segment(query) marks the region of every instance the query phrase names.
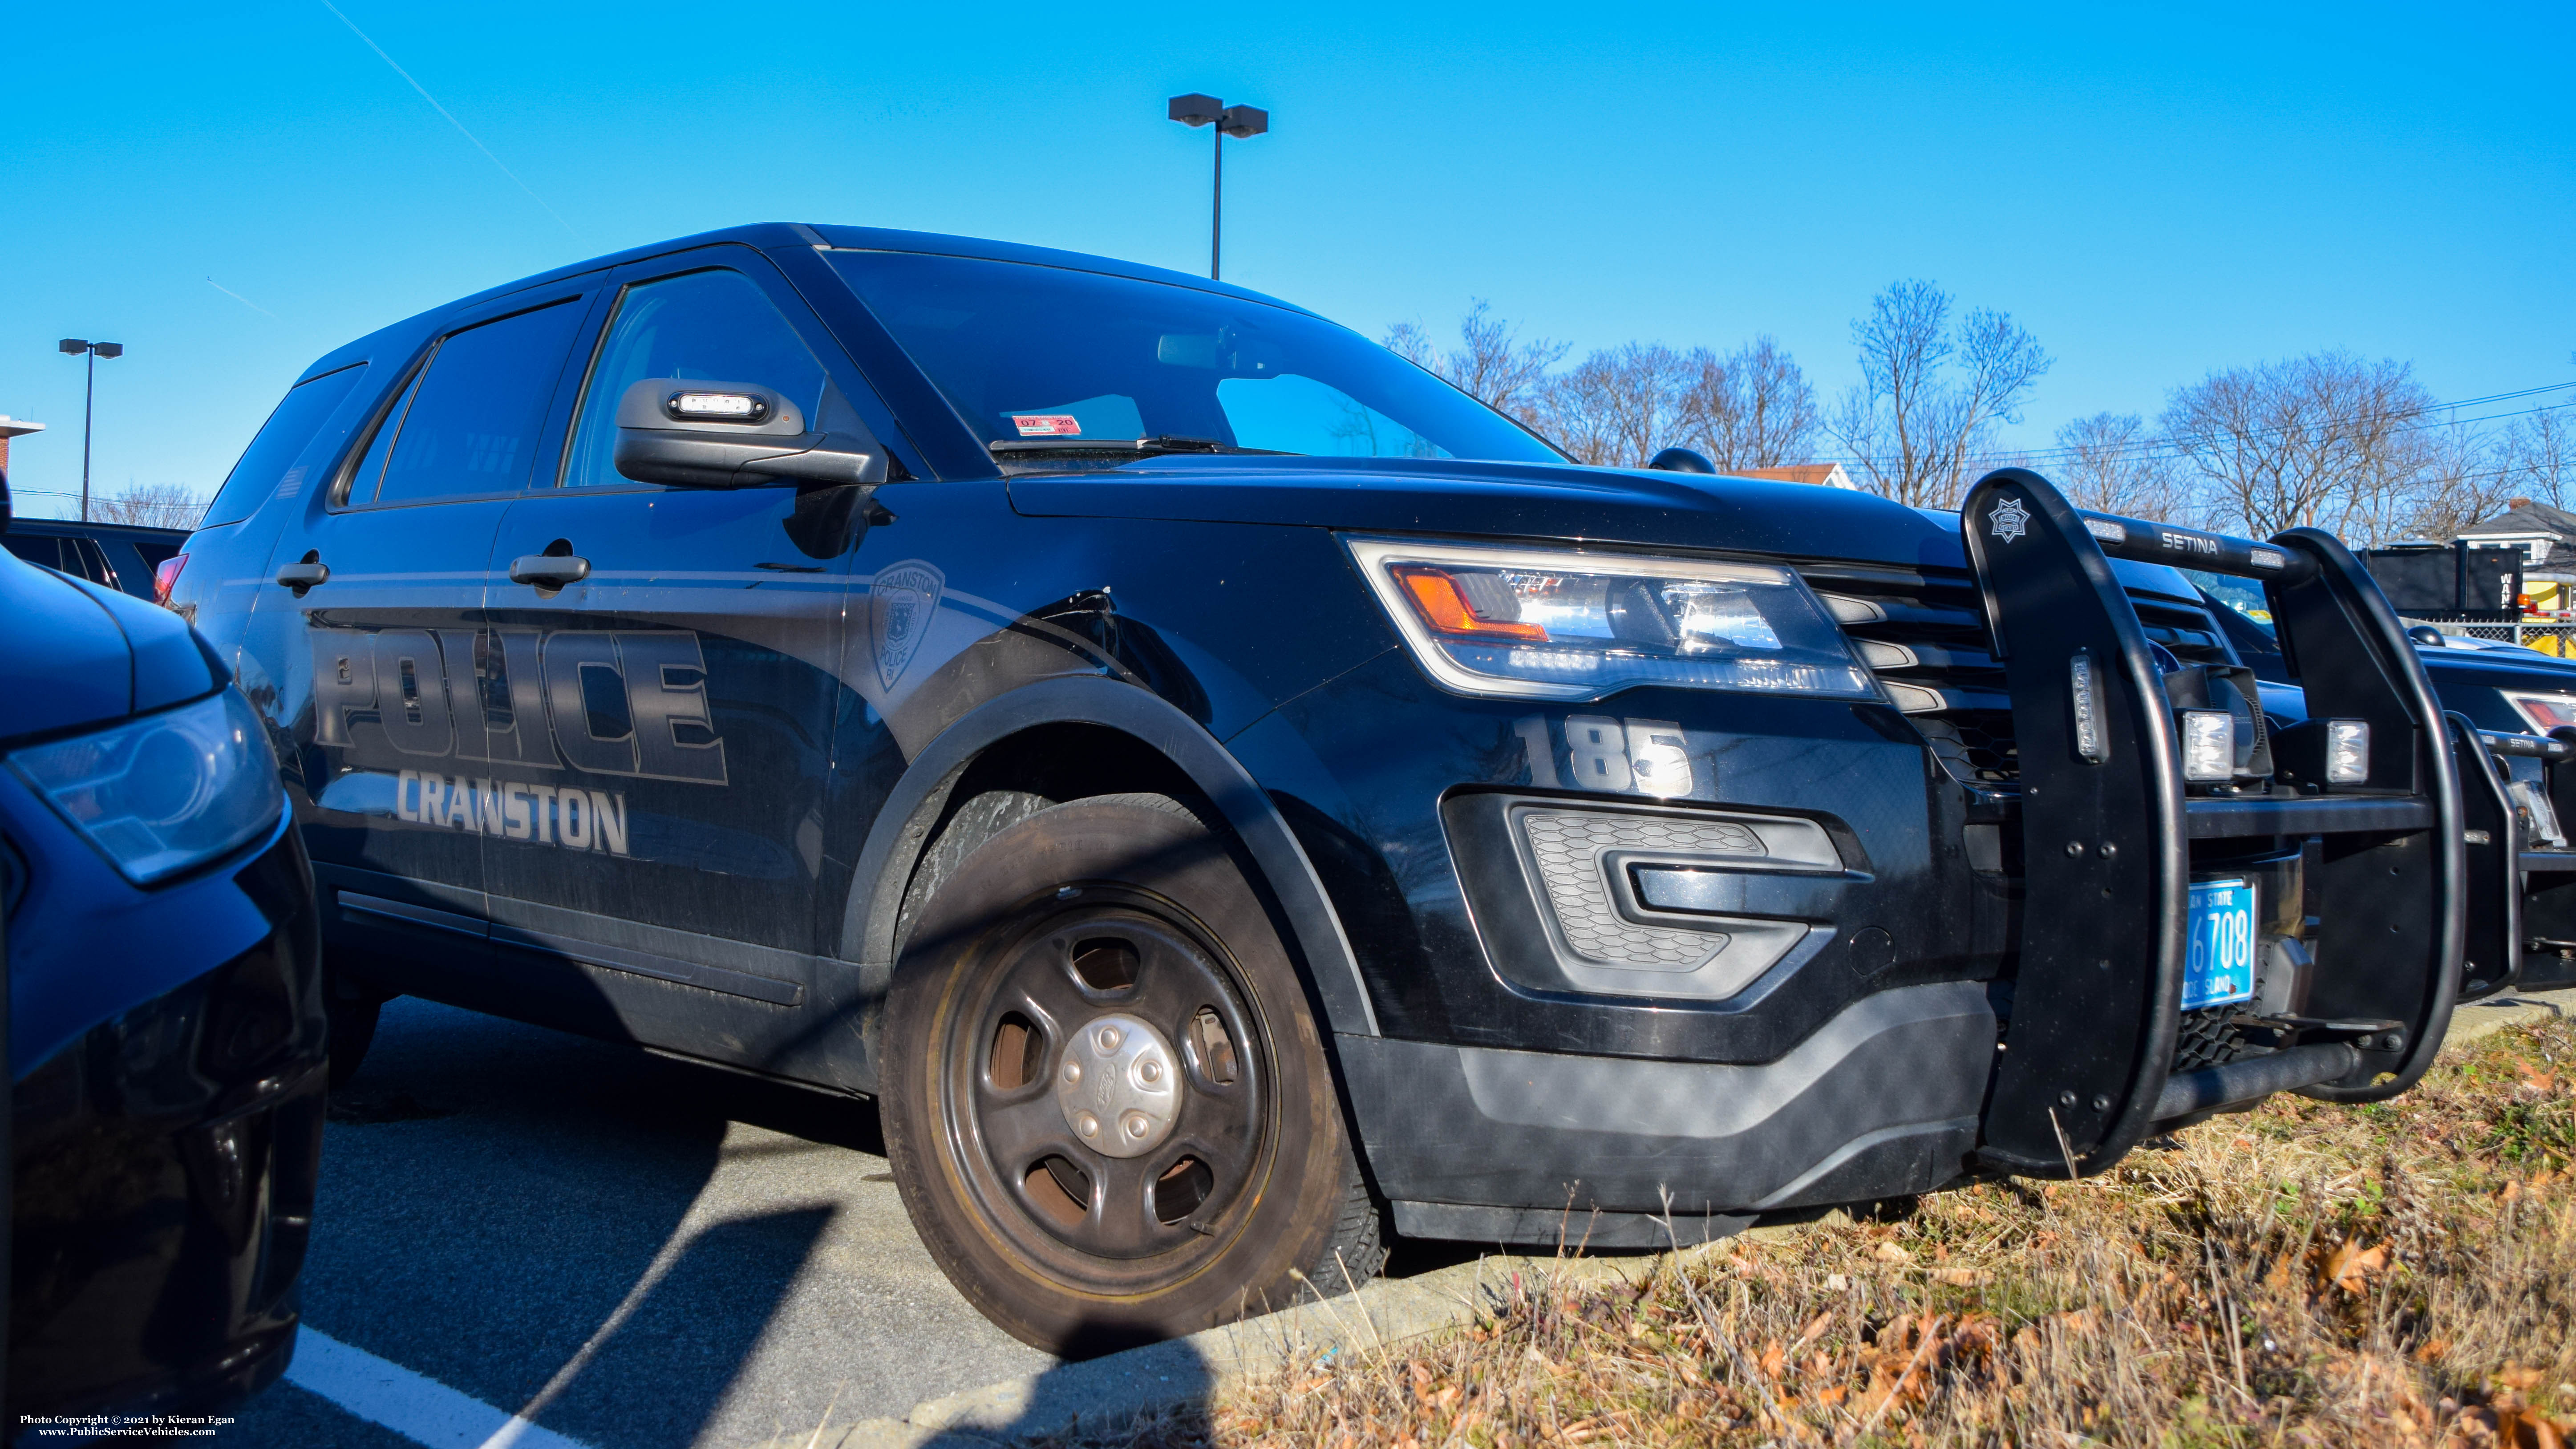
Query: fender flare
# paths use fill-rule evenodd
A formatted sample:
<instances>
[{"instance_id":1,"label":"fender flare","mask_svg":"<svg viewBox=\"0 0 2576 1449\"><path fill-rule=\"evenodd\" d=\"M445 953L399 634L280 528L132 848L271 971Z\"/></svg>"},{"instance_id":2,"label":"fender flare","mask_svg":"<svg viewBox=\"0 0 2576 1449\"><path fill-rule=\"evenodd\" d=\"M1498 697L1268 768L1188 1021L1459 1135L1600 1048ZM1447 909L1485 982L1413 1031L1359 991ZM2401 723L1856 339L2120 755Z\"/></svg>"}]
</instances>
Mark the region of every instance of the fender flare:
<instances>
[{"instance_id":1,"label":"fender flare","mask_svg":"<svg viewBox=\"0 0 2576 1449\"><path fill-rule=\"evenodd\" d=\"M1014 734L1045 725L1086 724L1115 729L1138 739L1175 765L1206 795L1245 847L1283 911L1326 1019L1325 1034L1379 1035L1379 1028L1352 948L1314 867L1277 806L1240 762L1194 719L1144 688L1087 674L1042 680L989 700L953 722L917 755L879 810L855 870L835 954L860 965L863 979L891 982L895 923L911 871L955 783L980 753Z\"/></svg>"}]
</instances>

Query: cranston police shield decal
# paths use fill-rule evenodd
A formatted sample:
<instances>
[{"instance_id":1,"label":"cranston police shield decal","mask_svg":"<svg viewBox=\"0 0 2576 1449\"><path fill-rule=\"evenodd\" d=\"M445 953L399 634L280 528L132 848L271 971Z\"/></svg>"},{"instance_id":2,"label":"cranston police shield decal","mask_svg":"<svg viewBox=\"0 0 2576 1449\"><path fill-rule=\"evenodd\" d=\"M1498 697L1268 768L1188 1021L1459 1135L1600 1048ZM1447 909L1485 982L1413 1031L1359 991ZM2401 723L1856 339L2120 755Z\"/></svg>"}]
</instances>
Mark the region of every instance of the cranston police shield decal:
<instances>
[{"instance_id":1,"label":"cranston police shield decal","mask_svg":"<svg viewBox=\"0 0 2576 1449\"><path fill-rule=\"evenodd\" d=\"M924 632L929 628L944 586L944 576L936 566L922 560L908 560L880 570L869 585L871 641L881 685L890 692L912 660Z\"/></svg>"}]
</instances>

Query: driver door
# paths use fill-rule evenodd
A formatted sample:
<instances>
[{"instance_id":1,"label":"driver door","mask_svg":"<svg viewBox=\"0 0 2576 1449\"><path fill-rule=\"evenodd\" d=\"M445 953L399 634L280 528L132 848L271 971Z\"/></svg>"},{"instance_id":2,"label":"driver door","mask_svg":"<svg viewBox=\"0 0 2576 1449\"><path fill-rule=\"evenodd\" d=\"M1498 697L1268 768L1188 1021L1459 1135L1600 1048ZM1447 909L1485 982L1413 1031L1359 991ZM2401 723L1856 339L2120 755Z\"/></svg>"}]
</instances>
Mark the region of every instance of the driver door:
<instances>
[{"instance_id":1,"label":"driver door","mask_svg":"<svg viewBox=\"0 0 2576 1449\"><path fill-rule=\"evenodd\" d=\"M486 844L494 946L507 969L583 977L614 1018L577 1024L701 1054L757 1062L810 988L831 742L840 699L845 595L864 520L865 488L820 484L703 488L632 482L614 467L619 399L644 378L746 382L773 389L837 432L865 435L818 356L833 345L766 261L744 248L716 248L624 269L584 380L560 472L513 502L499 523L488 617L505 650L516 648L538 680L556 759L543 784L509 807L509 828ZM581 579L551 578L509 579L512 561L532 557L586 562Z\"/></svg>"}]
</instances>

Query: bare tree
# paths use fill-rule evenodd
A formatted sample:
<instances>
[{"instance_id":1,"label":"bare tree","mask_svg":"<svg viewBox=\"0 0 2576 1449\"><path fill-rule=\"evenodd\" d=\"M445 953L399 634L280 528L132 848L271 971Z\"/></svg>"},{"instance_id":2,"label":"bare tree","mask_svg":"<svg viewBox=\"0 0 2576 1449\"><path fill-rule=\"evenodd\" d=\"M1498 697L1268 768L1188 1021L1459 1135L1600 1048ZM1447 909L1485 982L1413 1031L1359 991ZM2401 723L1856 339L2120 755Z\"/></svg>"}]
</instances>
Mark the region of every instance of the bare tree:
<instances>
[{"instance_id":1,"label":"bare tree","mask_svg":"<svg viewBox=\"0 0 2576 1449\"><path fill-rule=\"evenodd\" d=\"M2447 541L2467 527L2505 510L2518 492L2508 467L2499 466L2499 447L2469 423L2457 421L2416 430L2405 446L2416 474L2402 517L2402 536Z\"/></svg>"},{"instance_id":2,"label":"bare tree","mask_svg":"<svg viewBox=\"0 0 2576 1449\"><path fill-rule=\"evenodd\" d=\"M1664 345L1631 343L1590 353L1580 364L1548 380L1541 414L1543 430L1581 461L1599 466L1640 468L1684 430L1683 399L1699 370L1696 358Z\"/></svg>"},{"instance_id":3,"label":"bare tree","mask_svg":"<svg viewBox=\"0 0 2576 1449\"><path fill-rule=\"evenodd\" d=\"M2055 432L2059 458L2043 468L2077 508L2157 521L2191 523L2196 515L2189 484L2161 437L2138 415L2103 412L2068 422Z\"/></svg>"},{"instance_id":4,"label":"bare tree","mask_svg":"<svg viewBox=\"0 0 2576 1449\"><path fill-rule=\"evenodd\" d=\"M2176 451L2212 495L2213 509L2259 538L2294 526L2319 525L2365 547L2392 540L2425 522L2426 493L2442 475L2458 479L2469 470L2454 466L2468 435L2442 436L2428 415L2437 404L2405 364L2390 360L2368 362L2347 352L2324 352L2274 363L2218 371L2171 394L2160 420Z\"/></svg>"},{"instance_id":5,"label":"bare tree","mask_svg":"<svg viewBox=\"0 0 2576 1449\"><path fill-rule=\"evenodd\" d=\"M2536 411L2509 423L2496 447L2505 495L2530 498L2556 508L2568 508L2576 489L2576 405L2562 405Z\"/></svg>"},{"instance_id":6,"label":"bare tree","mask_svg":"<svg viewBox=\"0 0 2576 1449\"><path fill-rule=\"evenodd\" d=\"M1685 357L1687 378L1675 406L1681 431L1676 437L1707 455L1722 471L1775 467L1807 458L1820 421L1813 388L1792 356L1766 333L1722 358L1705 349L1695 349Z\"/></svg>"},{"instance_id":7,"label":"bare tree","mask_svg":"<svg viewBox=\"0 0 2576 1449\"><path fill-rule=\"evenodd\" d=\"M1824 424L1860 464L1865 487L1912 506L1951 502L1965 486L1972 463L1993 448L1993 430L1998 423L2019 421L2021 403L2052 363L2033 335L1999 310L1970 311L1952 330L1950 295L1929 281L1911 280L1894 284L1874 298L1869 315L1852 324L1863 377Z\"/></svg>"},{"instance_id":8,"label":"bare tree","mask_svg":"<svg viewBox=\"0 0 2576 1449\"><path fill-rule=\"evenodd\" d=\"M1492 315L1488 302L1478 298L1459 323L1460 346L1452 352L1438 348L1418 323L1398 323L1384 337L1384 345L1498 410L1534 426L1541 415L1548 371L1569 352L1569 345L1542 339L1520 340L1515 326Z\"/></svg>"},{"instance_id":9,"label":"bare tree","mask_svg":"<svg viewBox=\"0 0 2576 1449\"><path fill-rule=\"evenodd\" d=\"M93 497L89 509L93 521L121 524L194 530L209 500L178 484L132 484L115 495Z\"/></svg>"}]
</instances>

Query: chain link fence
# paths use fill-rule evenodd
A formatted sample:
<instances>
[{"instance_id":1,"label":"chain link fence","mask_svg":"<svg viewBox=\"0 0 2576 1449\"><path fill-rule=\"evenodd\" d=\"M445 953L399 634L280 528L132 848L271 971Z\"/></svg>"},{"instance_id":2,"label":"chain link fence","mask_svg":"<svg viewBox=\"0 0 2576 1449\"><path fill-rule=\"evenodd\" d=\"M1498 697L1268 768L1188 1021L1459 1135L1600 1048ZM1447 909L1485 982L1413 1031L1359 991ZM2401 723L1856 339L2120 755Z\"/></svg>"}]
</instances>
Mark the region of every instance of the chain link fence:
<instances>
[{"instance_id":1,"label":"chain link fence","mask_svg":"<svg viewBox=\"0 0 2576 1449\"><path fill-rule=\"evenodd\" d=\"M2477 623L2437 622L2408 618L2403 621L2409 626L2428 623L2446 635L2520 646L2558 657L2576 660L2576 621L2520 621L2508 623Z\"/></svg>"}]
</instances>

